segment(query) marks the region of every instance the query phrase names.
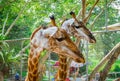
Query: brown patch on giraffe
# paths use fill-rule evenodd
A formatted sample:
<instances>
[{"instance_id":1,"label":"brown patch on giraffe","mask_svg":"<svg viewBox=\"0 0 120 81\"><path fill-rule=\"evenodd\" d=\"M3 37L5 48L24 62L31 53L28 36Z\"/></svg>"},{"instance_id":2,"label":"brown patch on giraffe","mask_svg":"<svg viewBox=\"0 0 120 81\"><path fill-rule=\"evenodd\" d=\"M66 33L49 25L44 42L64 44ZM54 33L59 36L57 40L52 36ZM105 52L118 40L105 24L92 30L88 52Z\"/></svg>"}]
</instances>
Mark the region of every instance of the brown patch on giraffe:
<instances>
[{"instance_id":1,"label":"brown patch on giraffe","mask_svg":"<svg viewBox=\"0 0 120 81\"><path fill-rule=\"evenodd\" d=\"M38 76L34 76L33 79L33 81L38 81L38 77L37 79Z\"/></svg>"},{"instance_id":2,"label":"brown patch on giraffe","mask_svg":"<svg viewBox=\"0 0 120 81\"><path fill-rule=\"evenodd\" d=\"M32 81L32 76L29 72L28 74L28 78L29 80L27 81L31 80L29 81Z\"/></svg>"},{"instance_id":3,"label":"brown patch on giraffe","mask_svg":"<svg viewBox=\"0 0 120 81\"><path fill-rule=\"evenodd\" d=\"M35 69L33 69L33 74L36 74L38 72L37 68Z\"/></svg>"},{"instance_id":4,"label":"brown patch on giraffe","mask_svg":"<svg viewBox=\"0 0 120 81\"><path fill-rule=\"evenodd\" d=\"M29 55L29 58L32 58L33 56L33 52L31 51Z\"/></svg>"},{"instance_id":5,"label":"brown patch on giraffe","mask_svg":"<svg viewBox=\"0 0 120 81\"><path fill-rule=\"evenodd\" d=\"M32 73L34 72L30 72L31 76L33 77L37 76L38 73L34 74Z\"/></svg>"},{"instance_id":6,"label":"brown patch on giraffe","mask_svg":"<svg viewBox=\"0 0 120 81\"><path fill-rule=\"evenodd\" d=\"M59 77L61 79L64 77L62 76L64 75L60 74ZM63 71L59 70L59 73L64 73L63 72Z\"/></svg>"},{"instance_id":7,"label":"brown patch on giraffe","mask_svg":"<svg viewBox=\"0 0 120 81\"><path fill-rule=\"evenodd\" d=\"M34 67L38 67L39 62L38 64L37 62L34 66Z\"/></svg>"},{"instance_id":8,"label":"brown patch on giraffe","mask_svg":"<svg viewBox=\"0 0 120 81\"><path fill-rule=\"evenodd\" d=\"M32 59L32 60L34 64L35 66L38 61L38 57L34 55Z\"/></svg>"},{"instance_id":9,"label":"brown patch on giraffe","mask_svg":"<svg viewBox=\"0 0 120 81\"><path fill-rule=\"evenodd\" d=\"M32 45L34 49L38 47L38 45L36 44L34 44Z\"/></svg>"},{"instance_id":10,"label":"brown patch on giraffe","mask_svg":"<svg viewBox=\"0 0 120 81\"><path fill-rule=\"evenodd\" d=\"M63 67L64 72L65 71L67 70L67 66L65 64Z\"/></svg>"},{"instance_id":11,"label":"brown patch on giraffe","mask_svg":"<svg viewBox=\"0 0 120 81\"><path fill-rule=\"evenodd\" d=\"M65 80L67 76L67 72L64 72L64 78Z\"/></svg>"},{"instance_id":12,"label":"brown patch on giraffe","mask_svg":"<svg viewBox=\"0 0 120 81\"><path fill-rule=\"evenodd\" d=\"M35 66L33 65L32 62L30 58L28 58L28 63L29 71L33 69L31 68Z\"/></svg>"}]
</instances>

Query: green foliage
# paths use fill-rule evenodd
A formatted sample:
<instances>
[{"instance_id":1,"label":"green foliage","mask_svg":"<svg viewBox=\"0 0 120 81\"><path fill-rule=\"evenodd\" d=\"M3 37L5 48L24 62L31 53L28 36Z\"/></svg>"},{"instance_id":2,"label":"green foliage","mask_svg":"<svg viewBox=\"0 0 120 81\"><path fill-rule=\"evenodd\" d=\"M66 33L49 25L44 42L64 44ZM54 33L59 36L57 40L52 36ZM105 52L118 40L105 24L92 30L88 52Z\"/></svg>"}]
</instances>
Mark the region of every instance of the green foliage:
<instances>
[{"instance_id":1,"label":"green foliage","mask_svg":"<svg viewBox=\"0 0 120 81\"><path fill-rule=\"evenodd\" d=\"M114 62L112 69L111 67L111 72L120 72L120 64L119 66L120 61L119 58L118 60L116 60L115 64Z\"/></svg>"},{"instance_id":2,"label":"green foliage","mask_svg":"<svg viewBox=\"0 0 120 81\"><path fill-rule=\"evenodd\" d=\"M6 37L2 34L0 34L0 40L4 40L5 38Z\"/></svg>"},{"instance_id":3,"label":"green foliage","mask_svg":"<svg viewBox=\"0 0 120 81\"><path fill-rule=\"evenodd\" d=\"M103 34L101 36L102 41L104 46L103 47L104 51L103 49L105 55L106 54L107 54L109 50L111 50L119 41L120 43L120 39L117 39L120 37L119 32L120 34L119 30L118 32L106 32Z\"/></svg>"},{"instance_id":4,"label":"green foliage","mask_svg":"<svg viewBox=\"0 0 120 81\"><path fill-rule=\"evenodd\" d=\"M0 13L1 13L0 18L1 24L0 29L1 29L4 22L6 18L6 16L9 12L8 18L5 29L5 32L12 23L18 15L18 13L22 10L24 11L22 12L20 17L17 21L13 27L13 28L8 37L7 38L7 39L18 38L29 37L31 33L31 31L33 31L36 27L40 26L40 25L45 23L45 24L49 22L46 22L46 18L48 21L50 13L51 14L54 14L59 25L60 22L59 22L62 18L63 14L64 16L68 15L71 10L69 10L74 8L74 4L76 4L76 7L79 6L78 7L75 11L79 12L78 11L80 6L77 5L80 5L76 3L78 2L76 1L71 0L63 1L56 1L58 0L50 1L45 1L47 0L39 1L31 1L27 3L24 9L21 8L25 5L25 1L24 0L12 1L8 1L10 0L6 1L2 0L1 4L4 4L4 7L2 7ZM69 8L66 9L66 4ZM9 4L9 5L6 4L10 3Z\"/></svg>"},{"instance_id":5,"label":"green foliage","mask_svg":"<svg viewBox=\"0 0 120 81\"><path fill-rule=\"evenodd\" d=\"M53 52L50 54L50 58L56 61L60 60L59 59L59 58L58 54L57 54Z\"/></svg>"},{"instance_id":6,"label":"green foliage","mask_svg":"<svg viewBox=\"0 0 120 81\"><path fill-rule=\"evenodd\" d=\"M20 17L15 24L11 32L7 38L7 39L18 38L29 37L32 31L37 27L43 24L49 23L49 15L54 14L56 19L57 24L61 25L60 24L60 21L64 19L65 18L71 18L69 14L70 11L75 11L77 15L78 12L81 8L81 1L77 0L67 0L63 1L55 0L50 1L46 0L39 1L37 0L30 1L26 3L24 0L19 0L15 1L11 0L2 0L0 3L1 6L0 11L0 29L2 29L2 26L6 18L6 16L9 12L8 18L5 29L5 32L12 23L18 15L19 12L22 11L24 11L22 12ZM119 21L119 19L118 10L113 7L112 5L108 5L108 16L109 20L108 24L112 24L118 21ZM105 6L105 1L103 0L101 0L96 6L93 11L89 21L88 20L87 24L89 28L90 24L94 19L102 10ZM102 28L105 24L105 12L103 12L103 13L97 20L94 26L94 29L92 30L101 30L101 26ZM92 1L87 1L88 6L87 7L86 12L87 14L89 9L90 10L95 1L94 0ZM25 8L22 7L26 6L25 7ZM97 23L98 21L99 23L99 24Z\"/></svg>"},{"instance_id":7,"label":"green foliage","mask_svg":"<svg viewBox=\"0 0 120 81\"><path fill-rule=\"evenodd\" d=\"M19 55L15 55L15 50L13 49L14 50L9 50L9 45L7 43L3 42L2 42L0 46L0 67L1 65L0 69L2 72L6 74L6 73L10 73L8 72L11 68L11 66L12 68L14 64L19 62L20 56Z\"/></svg>"},{"instance_id":8,"label":"green foliage","mask_svg":"<svg viewBox=\"0 0 120 81\"><path fill-rule=\"evenodd\" d=\"M42 81L49 81L49 77L44 75ZM55 78L52 76L50 76L50 79Z\"/></svg>"}]
</instances>

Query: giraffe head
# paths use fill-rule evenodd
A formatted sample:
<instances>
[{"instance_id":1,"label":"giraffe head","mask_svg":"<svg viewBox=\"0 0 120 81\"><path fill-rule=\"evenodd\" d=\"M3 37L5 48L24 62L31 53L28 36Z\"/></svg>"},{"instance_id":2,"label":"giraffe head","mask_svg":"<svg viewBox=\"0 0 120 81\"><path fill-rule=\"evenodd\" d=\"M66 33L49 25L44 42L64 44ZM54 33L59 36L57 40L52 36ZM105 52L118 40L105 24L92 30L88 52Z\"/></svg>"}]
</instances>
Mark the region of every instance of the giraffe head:
<instances>
[{"instance_id":1,"label":"giraffe head","mask_svg":"<svg viewBox=\"0 0 120 81\"><path fill-rule=\"evenodd\" d=\"M31 38L31 42L32 46L34 43L34 46L36 49L35 48L36 52L37 52L41 51L41 47L43 51L45 49L53 52L54 52L58 54L70 57L77 62L84 63L85 63L84 57L83 56L77 47L71 40L68 35L66 31L62 29L58 29L60 28L53 26L55 27L51 27L44 29L40 28L42 29L35 31L35 34L34 32Z\"/></svg>"},{"instance_id":2,"label":"giraffe head","mask_svg":"<svg viewBox=\"0 0 120 81\"><path fill-rule=\"evenodd\" d=\"M72 19L67 20L62 23L62 29L65 29L66 30L68 34L73 35L76 37L80 37L81 39L85 39L89 41L91 43L95 43L96 41L96 39L95 38L89 30L88 28L87 30L87 28L82 21L78 21L74 12L70 12L70 14L72 17Z\"/></svg>"}]
</instances>

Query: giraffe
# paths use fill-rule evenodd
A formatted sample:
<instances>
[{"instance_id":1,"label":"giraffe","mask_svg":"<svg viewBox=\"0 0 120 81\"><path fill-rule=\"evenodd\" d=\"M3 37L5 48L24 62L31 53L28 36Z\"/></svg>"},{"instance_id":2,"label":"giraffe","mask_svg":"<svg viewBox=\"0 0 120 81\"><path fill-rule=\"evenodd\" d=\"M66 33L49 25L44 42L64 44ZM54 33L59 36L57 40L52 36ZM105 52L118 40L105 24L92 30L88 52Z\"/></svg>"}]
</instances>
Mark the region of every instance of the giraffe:
<instances>
[{"instance_id":1,"label":"giraffe","mask_svg":"<svg viewBox=\"0 0 120 81\"><path fill-rule=\"evenodd\" d=\"M84 57L77 47L71 40L65 30L59 28L55 26L51 27L40 27L35 30L32 34L30 38L30 51L28 59L28 71L25 81L38 81L39 71L38 69L39 65L39 61L40 55L42 51L46 50L57 53L58 54L65 56L69 56L70 57L77 62L83 62L83 63L85 62Z\"/></svg>"},{"instance_id":2,"label":"giraffe","mask_svg":"<svg viewBox=\"0 0 120 81\"><path fill-rule=\"evenodd\" d=\"M76 17L74 12L70 12L70 16L71 14L73 18L65 21L63 22L61 28L65 30L70 36L75 36L77 38L84 39L90 42L91 43L95 43L96 41L95 37L92 35L92 34L86 27L82 21L78 21ZM60 63L57 74L56 75L56 80L54 81L65 81L65 80L67 76L67 71L69 70L67 70L69 67L68 68L69 64L68 62L70 62L69 57L63 56L64 55L59 55L59 63ZM51 18L51 22L52 21L55 23L55 19L53 18ZM56 25L56 24L53 24L53 26Z\"/></svg>"}]
</instances>

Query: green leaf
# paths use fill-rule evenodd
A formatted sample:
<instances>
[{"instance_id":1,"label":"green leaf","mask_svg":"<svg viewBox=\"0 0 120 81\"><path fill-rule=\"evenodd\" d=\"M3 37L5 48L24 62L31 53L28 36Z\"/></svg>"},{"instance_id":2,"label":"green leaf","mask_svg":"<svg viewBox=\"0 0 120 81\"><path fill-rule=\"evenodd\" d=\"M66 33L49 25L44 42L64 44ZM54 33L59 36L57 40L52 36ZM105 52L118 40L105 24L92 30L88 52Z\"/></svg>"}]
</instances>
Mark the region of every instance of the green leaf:
<instances>
[{"instance_id":1,"label":"green leaf","mask_svg":"<svg viewBox=\"0 0 120 81\"><path fill-rule=\"evenodd\" d=\"M0 56L2 60L3 63L5 63L4 57L2 52L0 50Z\"/></svg>"}]
</instances>

